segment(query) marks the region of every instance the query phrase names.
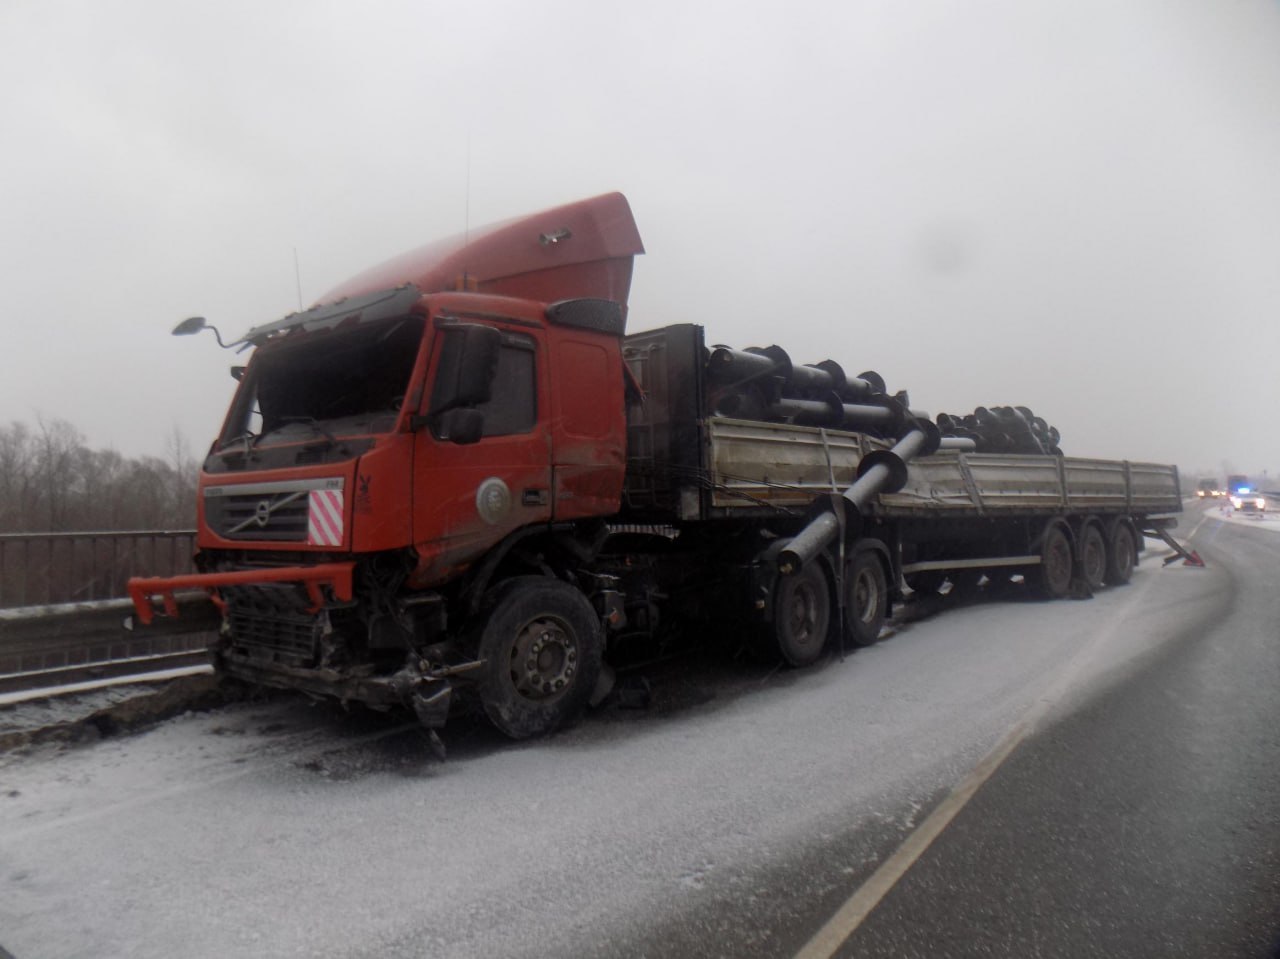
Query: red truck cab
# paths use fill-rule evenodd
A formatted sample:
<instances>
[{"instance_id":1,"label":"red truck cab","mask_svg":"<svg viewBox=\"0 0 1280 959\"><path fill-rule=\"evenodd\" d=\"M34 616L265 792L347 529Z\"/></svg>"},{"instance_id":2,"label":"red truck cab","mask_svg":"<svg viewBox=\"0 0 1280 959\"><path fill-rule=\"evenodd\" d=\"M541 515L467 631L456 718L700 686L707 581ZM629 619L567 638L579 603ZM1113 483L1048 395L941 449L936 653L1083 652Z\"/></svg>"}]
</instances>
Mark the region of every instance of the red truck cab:
<instances>
[{"instance_id":1,"label":"red truck cab","mask_svg":"<svg viewBox=\"0 0 1280 959\"><path fill-rule=\"evenodd\" d=\"M518 542L534 557L556 548L572 551L586 524L618 512L627 460L622 343L633 256L644 251L625 197L611 194L488 227L422 248L367 272L333 291L312 308L251 330L237 343L255 348L199 478L197 576L130 582L140 620L149 621L157 599L172 611L174 589L207 588L225 616L217 664L250 680L385 704L408 702L431 726L448 701L423 704L443 688L437 681L471 653L448 649L451 666L425 652L482 600L489 580Z\"/></svg>"}]
</instances>

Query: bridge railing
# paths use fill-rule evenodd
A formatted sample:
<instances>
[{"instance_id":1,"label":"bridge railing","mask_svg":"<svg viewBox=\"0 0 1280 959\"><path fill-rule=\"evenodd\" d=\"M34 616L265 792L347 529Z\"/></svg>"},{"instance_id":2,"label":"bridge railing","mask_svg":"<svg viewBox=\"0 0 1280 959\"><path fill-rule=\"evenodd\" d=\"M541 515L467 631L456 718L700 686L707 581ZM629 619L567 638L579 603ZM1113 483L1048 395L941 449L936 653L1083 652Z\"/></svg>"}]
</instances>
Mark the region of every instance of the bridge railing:
<instances>
[{"instance_id":1,"label":"bridge railing","mask_svg":"<svg viewBox=\"0 0 1280 959\"><path fill-rule=\"evenodd\" d=\"M219 620L213 605L200 595L184 597L182 617L130 633L123 624L130 611L125 582L133 575L171 576L193 572L194 530L134 530L0 534L0 695L32 691L118 676L129 676L207 662L206 644L216 633Z\"/></svg>"},{"instance_id":2,"label":"bridge railing","mask_svg":"<svg viewBox=\"0 0 1280 959\"><path fill-rule=\"evenodd\" d=\"M195 530L135 530L131 531L104 531L0 534L0 608L63 604L126 597L126 580L133 575L169 576L192 572L191 557L194 551Z\"/></svg>"}]
</instances>

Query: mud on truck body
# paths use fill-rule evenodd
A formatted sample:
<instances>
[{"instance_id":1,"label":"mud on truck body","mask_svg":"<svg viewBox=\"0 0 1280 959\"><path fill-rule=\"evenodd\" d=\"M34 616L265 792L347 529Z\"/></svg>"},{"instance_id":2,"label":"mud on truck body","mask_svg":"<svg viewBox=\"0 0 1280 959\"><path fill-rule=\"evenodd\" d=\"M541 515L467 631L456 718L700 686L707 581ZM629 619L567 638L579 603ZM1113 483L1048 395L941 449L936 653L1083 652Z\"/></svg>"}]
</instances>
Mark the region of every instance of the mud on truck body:
<instances>
[{"instance_id":1,"label":"mud on truck body","mask_svg":"<svg viewBox=\"0 0 1280 959\"><path fill-rule=\"evenodd\" d=\"M613 193L493 226L413 252L355 278L305 311L253 329L237 343L255 348L199 476L197 575L129 582L139 621L176 611L175 591L206 589L224 617L212 657L221 674L383 708L407 706L432 730L458 708L480 707L501 731L516 738L550 732L607 691L613 656L671 624L704 618L735 621L792 666L813 664L831 644L875 643L891 602L907 591L989 573L1021 572L1048 598L1129 579L1142 530L1171 526L1181 501L1174 467L1037 454L984 453L973 439L946 437L872 372L850 377L835 362L797 365L778 346L754 351L707 346L701 325L683 324L626 336L625 324L633 257L644 251L625 198Z\"/></svg>"}]
</instances>

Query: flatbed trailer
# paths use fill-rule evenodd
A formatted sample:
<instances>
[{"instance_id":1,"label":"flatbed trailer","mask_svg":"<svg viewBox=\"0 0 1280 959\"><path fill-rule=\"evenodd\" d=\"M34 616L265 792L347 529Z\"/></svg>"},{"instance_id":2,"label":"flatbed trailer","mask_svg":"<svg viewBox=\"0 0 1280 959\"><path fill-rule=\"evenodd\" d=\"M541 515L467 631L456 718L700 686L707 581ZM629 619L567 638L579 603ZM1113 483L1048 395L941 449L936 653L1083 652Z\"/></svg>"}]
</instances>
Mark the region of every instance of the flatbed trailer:
<instances>
[{"instance_id":1,"label":"flatbed trailer","mask_svg":"<svg viewBox=\"0 0 1280 959\"><path fill-rule=\"evenodd\" d=\"M994 571L1034 573L1048 562L1048 580L1038 576L1040 592L1051 597L1128 580L1145 532L1156 535L1176 525L1182 495L1176 466L1057 455L994 453L942 449L907 461L900 487L871 496L859 510L859 533L845 544L849 550L871 549L881 556L889 599L901 598L905 589L934 589L950 571L954 585ZM700 326L683 324L628 336L623 349L637 387L629 411L629 461L623 516L637 522L677 516L682 523L758 523L779 537L796 536L811 519L816 505L833 501L857 482L864 459L892 449L893 440L857 431L716 416L719 390L706 374L711 355ZM880 615L868 612L867 628L856 640L871 641Z\"/></svg>"}]
</instances>

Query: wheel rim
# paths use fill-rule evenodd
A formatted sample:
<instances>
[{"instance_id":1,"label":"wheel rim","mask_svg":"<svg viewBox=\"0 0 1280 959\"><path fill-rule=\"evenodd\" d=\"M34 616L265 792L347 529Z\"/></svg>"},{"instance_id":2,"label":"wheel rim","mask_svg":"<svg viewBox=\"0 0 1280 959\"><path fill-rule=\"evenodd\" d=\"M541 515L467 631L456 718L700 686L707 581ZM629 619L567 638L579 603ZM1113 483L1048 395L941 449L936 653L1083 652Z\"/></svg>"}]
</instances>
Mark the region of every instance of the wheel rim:
<instances>
[{"instance_id":1,"label":"wheel rim","mask_svg":"<svg viewBox=\"0 0 1280 959\"><path fill-rule=\"evenodd\" d=\"M789 597L785 614L786 627L791 640L798 645L805 646L815 641L823 614L816 588L809 582L803 582L798 584Z\"/></svg>"},{"instance_id":2,"label":"wheel rim","mask_svg":"<svg viewBox=\"0 0 1280 959\"><path fill-rule=\"evenodd\" d=\"M525 699L542 702L553 699L569 688L578 666L578 651L575 636L567 624L555 617L539 617L531 621L519 631L511 648L510 661L510 678L517 692Z\"/></svg>"},{"instance_id":3,"label":"wheel rim","mask_svg":"<svg viewBox=\"0 0 1280 959\"><path fill-rule=\"evenodd\" d=\"M875 621L879 613L881 598L876 579L870 570L866 568L858 569L853 586L852 597L854 614L863 624L870 624Z\"/></svg>"}]
</instances>

